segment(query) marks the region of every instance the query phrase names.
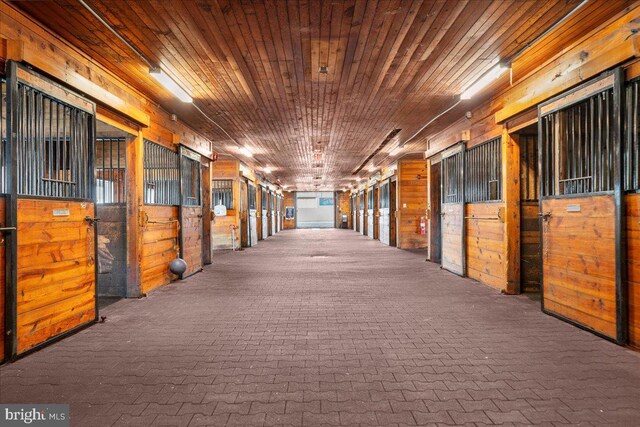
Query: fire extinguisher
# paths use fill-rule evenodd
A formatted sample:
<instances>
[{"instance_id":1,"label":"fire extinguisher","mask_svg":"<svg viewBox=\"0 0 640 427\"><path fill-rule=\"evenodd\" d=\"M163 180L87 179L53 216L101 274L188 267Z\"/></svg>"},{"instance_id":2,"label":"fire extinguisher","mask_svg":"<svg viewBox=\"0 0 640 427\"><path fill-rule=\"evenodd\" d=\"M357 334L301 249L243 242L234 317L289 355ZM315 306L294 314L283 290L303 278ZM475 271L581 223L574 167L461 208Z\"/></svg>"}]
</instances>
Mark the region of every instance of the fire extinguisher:
<instances>
[{"instance_id":1,"label":"fire extinguisher","mask_svg":"<svg viewBox=\"0 0 640 427\"><path fill-rule=\"evenodd\" d=\"M421 217L420 222L420 234L422 235L426 235L426 221L425 217Z\"/></svg>"}]
</instances>

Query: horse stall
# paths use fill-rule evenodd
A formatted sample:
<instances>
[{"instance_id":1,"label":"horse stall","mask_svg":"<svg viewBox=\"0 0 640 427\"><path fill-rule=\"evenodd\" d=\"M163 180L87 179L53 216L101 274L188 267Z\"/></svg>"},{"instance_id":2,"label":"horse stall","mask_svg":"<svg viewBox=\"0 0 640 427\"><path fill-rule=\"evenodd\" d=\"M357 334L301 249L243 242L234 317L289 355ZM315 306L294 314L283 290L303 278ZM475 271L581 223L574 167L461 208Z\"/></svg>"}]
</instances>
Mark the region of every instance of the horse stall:
<instances>
[{"instance_id":1,"label":"horse stall","mask_svg":"<svg viewBox=\"0 0 640 427\"><path fill-rule=\"evenodd\" d=\"M96 215L100 220L97 225L97 290L100 307L127 296L127 241L126 222L127 218L126 191L126 152L127 146L134 136L101 121L96 121Z\"/></svg>"},{"instance_id":2,"label":"horse stall","mask_svg":"<svg viewBox=\"0 0 640 427\"><path fill-rule=\"evenodd\" d=\"M248 195L248 185L246 180L242 179L241 178L239 190L240 194L239 201L240 227L240 240L241 248L245 248L250 246L249 216Z\"/></svg>"},{"instance_id":3,"label":"horse stall","mask_svg":"<svg viewBox=\"0 0 640 427\"><path fill-rule=\"evenodd\" d=\"M460 143L442 153L441 158L441 231L442 241L441 254L442 267L458 275L465 275L465 257L464 184L464 171L465 147L464 143Z\"/></svg>"},{"instance_id":4,"label":"horse stall","mask_svg":"<svg viewBox=\"0 0 640 427\"><path fill-rule=\"evenodd\" d=\"M248 210L248 237L249 246L252 247L256 245L258 241L257 216L257 206L256 187L253 182L247 181L247 188Z\"/></svg>"},{"instance_id":5,"label":"horse stall","mask_svg":"<svg viewBox=\"0 0 640 427\"><path fill-rule=\"evenodd\" d=\"M180 158L181 200L179 219L180 219L180 257L187 263L187 269L181 277L185 278L203 270L203 217L202 194L202 176L201 155L181 145L179 150Z\"/></svg>"},{"instance_id":6,"label":"horse stall","mask_svg":"<svg viewBox=\"0 0 640 427\"><path fill-rule=\"evenodd\" d=\"M625 271L624 208L622 177L621 121L623 72L615 70L539 105L540 199L542 254L542 307L545 312L619 343L626 342L627 315Z\"/></svg>"},{"instance_id":7,"label":"horse stall","mask_svg":"<svg viewBox=\"0 0 640 427\"><path fill-rule=\"evenodd\" d=\"M375 213L374 207L375 203L374 192L374 186L372 186L367 189L366 194L366 199L367 201L365 214L366 218L366 235L373 239L374 237L374 211Z\"/></svg>"},{"instance_id":8,"label":"horse stall","mask_svg":"<svg viewBox=\"0 0 640 427\"><path fill-rule=\"evenodd\" d=\"M0 177L0 189L2 193L0 196L0 216L1 220L0 227L0 231L2 232L0 246L0 363L4 362L5 354L5 312L6 308L5 304L6 280L5 235L9 236L14 231L5 226L6 222L5 202L6 184L6 179L3 173ZM3 152L7 144L8 136L7 130L8 126L7 117L8 117L7 110L6 83L5 77L0 77L0 140L2 144ZM0 160L6 171L6 159L0 153Z\"/></svg>"},{"instance_id":9,"label":"horse stall","mask_svg":"<svg viewBox=\"0 0 640 427\"><path fill-rule=\"evenodd\" d=\"M429 258L430 262L438 263L442 263L441 253L442 243L441 206L442 202L441 197L441 167L442 163L440 154L432 157L428 160L429 168L428 220L429 238L428 248Z\"/></svg>"},{"instance_id":10,"label":"horse stall","mask_svg":"<svg viewBox=\"0 0 640 427\"><path fill-rule=\"evenodd\" d=\"M520 293L540 293L541 256L540 219L539 215L540 191L538 168L538 127L536 110L535 123L525 126L520 129L510 129L510 137L516 141L519 147L520 173Z\"/></svg>"},{"instance_id":11,"label":"horse stall","mask_svg":"<svg viewBox=\"0 0 640 427\"><path fill-rule=\"evenodd\" d=\"M356 209L357 205L357 195L354 193L352 193L350 199L350 213L352 222L351 223L351 227L353 231L357 231L357 213Z\"/></svg>"},{"instance_id":12,"label":"horse stall","mask_svg":"<svg viewBox=\"0 0 640 427\"><path fill-rule=\"evenodd\" d=\"M261 219L262 239L266 239L269 235L269 217L268 206L269 202L268 191L265 187L261 187Z\"/></svg>"},{"instance_id":13,"label":"horse stall","mask_svg":"<svg viewBox=\"0 0 640 427\"><path fill-rule=\"evenodd\" d=\"M359 206L358 217L358 232L363 235L366 235L366 231L365 202L365 194L364 189L358 193Z\"/></svg>"},{"instance_id":14,"label":"horse stall","mask_svg":"<svg viewBox=\"0 0 640 427\"><path fill-rule=\"evenodd\" d=\"M624 140L624 189L626 193L624 201L626 214L625 220L626 232L627 255L628 335L628 344L636 349L640 348L640 79L636 78L626 84L625 108L626 132Z\"/></svg>"},{"instance_id":15,"label":"horse stall","mask_svg":"<svg viewBox=\"0 0 640 427\"><path fill-rule=\"evenodd\" d=\"M7 309L5 323L8 327L3 335L6 341L5 356L11 358L29 352L95 321L97 317L96 272L95 157L95 104L12 61L7 61L6 104L1 115L6 122L3 155L5 176L1 179L5 196L5 221L3 227L6 250L6 283Z\"/></svg>"},{"instance_id":16,"label":"horse stall","mask_svg":"<svg viewBox=\"0 0 640 427\"><path fill-rule=\"evenodd\" d=\"M144 205L141 210L142 244L140 266L140 288L143 295L178 278L168 268L169 263L180 255L180 215L181 201L180 176L181 170L179 153L173 149L150 140L144 139L143 172Z\"/></svg>"},{"instance_id":17,"label":"horse stall","mask_svg":"<svg viewBox=\"0 0 640 427\"><path fill-rule=\"evenodd\" d=\"M379 240L386 245L391 246L396 246L396 223L395 219L396 205L396 183L395 179L390 178L381 183L379 190L380 194L379 198L380 202L379 214L378 231Z\"/></svg>"},{"instance_id":18,"label":"horse stall","mask_svg":"<svg viewBox=\"0 0 640 427\"><path fill-rule=\"evenodd\" d=\"M504 220L505 220L503 196L502 137L498 136L466 148L464 155L464 220L465 240L464 245L465 263L464 274L471 278L481 281L501 290L504 286L505 263L504 258L505 232Z\"/></svg>"},{"instance_id":19,"label":"horse stall","mask_svg":"<svg viewBox=\"0 0 640 427\"><path fill-rule=\"evenodd\" d=\"M276 215L275 202L276 195L274 191L269 192L269 206L270 218L269 216L270 222L270 234L268 235L275 235L276 233L276 223L277 219Z\"/></svg>"},{"instance_id":20,"label":"horse stall","mask_svg":"<svg viewBox=\"0 0 640 427\"><path fill-rule=\"evenodd\" d=\"M276 233L281 231L282 223L281 225L282 219L282 199L280 195L276 195L276 230L275 228Z\"/></svg>"}]
</instances>

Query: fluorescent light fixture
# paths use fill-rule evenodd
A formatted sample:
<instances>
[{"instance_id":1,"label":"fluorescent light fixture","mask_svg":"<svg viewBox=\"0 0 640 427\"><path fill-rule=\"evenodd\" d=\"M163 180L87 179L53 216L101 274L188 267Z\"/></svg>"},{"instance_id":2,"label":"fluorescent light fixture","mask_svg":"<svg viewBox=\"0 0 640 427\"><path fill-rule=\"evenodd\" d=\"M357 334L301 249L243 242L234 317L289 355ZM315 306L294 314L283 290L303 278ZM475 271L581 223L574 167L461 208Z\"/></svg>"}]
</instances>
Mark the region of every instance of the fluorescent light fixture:
<instances>
[{"instance_id":1,"label":"fluorescent light fixture","mask_svg":"<svg viewBox=\"0 0 640 427\"><path fill-rule=\"evenodd\" d=\"M263 171L268 174L270 174L272 172L272 168L268 166L264 168Z\"/></svg>"},{"instance_id":2,"label":"fluorescent light fixture","mask_svg":"<svg viewBox=\"0 0 640 427\"><path fill-rule=\"evenodd\" d=\"M361 180L361 178L360 177L356 177L356 182L360 182Z\"/></svg>"},{"instance_id":3,"label":"fluorescent light fixture","mask_svg":"<svg viewBox=\"0 0 640 427\"><path fill-rule=\"evenodd\" d=\"M399 146L395 148L390 152L389 151L389 156L395 156L399 154L402 151L403 147L401 146Z\"/></svg>"},{"instance_id":4,"label":"fluorescent light fixture","mask_svg":"<svg viewBox=\"0 0 640 427\"><path fill-rule=\"evenodd\" d=\"M193 102L193 98L181 87L163 71L159 68L152 68L149 72L151 76L155 78L161 85L169 91L175 96L183 102L188 103Z\"/></svg>"},{"instance_id":5,"label":"fluorescent light fixture","mask_svg":"<svg viewBox=\"0 0 640 427\"><path fill-rule=\"evenodd\" d=\"M463 100L467 100L472 98L476 94L491 83L499 78L505 71L509 69L507 65L499 63L491 69L462 93L460 97Z\"/></svg>"},{"instance_id":6,"label":"fluorescent light fixture","mask_svg":"<svg viewBox=\"0 0 640 427\"><path fill-rule=\"evenodd\" d=\"M245 147L240 147L239 149L240 153L247 157L253 157L253 153L252 152L249 148Z\"/></svg>"}]
</instances>

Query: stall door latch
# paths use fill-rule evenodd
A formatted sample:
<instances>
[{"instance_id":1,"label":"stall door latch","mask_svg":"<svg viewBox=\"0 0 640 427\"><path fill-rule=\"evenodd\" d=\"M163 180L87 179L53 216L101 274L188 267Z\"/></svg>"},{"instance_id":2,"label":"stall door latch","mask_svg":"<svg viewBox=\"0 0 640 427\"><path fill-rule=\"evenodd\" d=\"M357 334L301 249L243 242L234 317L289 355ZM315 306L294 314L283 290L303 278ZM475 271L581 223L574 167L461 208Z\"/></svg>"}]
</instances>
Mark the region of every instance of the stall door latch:
<instances>
[{"instance_id":1,"label":"stall door latch","mask_svg":"<svg viewBox=\"0 0 640 427\"><path fill-rule=\"evenodd\" d=\"M97 222L101 220L98 218L93 218L89 216L85 216L84 220L88 222L90 226L92 226L96 225Z\"/></svg>"},{"instance_id":2,"label":"stall door latch","mask_svg":"<svg viewBox=\"0 0 640 427\"><path fill-rule=\"evenodd\" d=\"M551 212L547 212L543 213L540 213L539 215L542 219L543 221L547 222L552 217Z\"/></svg>"}]
</instances>

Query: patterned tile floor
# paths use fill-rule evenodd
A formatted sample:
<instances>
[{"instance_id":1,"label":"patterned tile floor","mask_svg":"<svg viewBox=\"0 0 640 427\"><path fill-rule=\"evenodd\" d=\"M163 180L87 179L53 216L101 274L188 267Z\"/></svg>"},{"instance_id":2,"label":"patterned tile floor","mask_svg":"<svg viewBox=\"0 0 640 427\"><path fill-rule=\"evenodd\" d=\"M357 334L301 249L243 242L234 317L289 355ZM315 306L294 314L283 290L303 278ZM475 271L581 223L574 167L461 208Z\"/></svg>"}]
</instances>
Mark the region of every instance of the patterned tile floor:
<instances>
[{"instance_id":1,"label":"patterned tile floor","mask_svg":"<svg viewBox=\"0 0 640 427\"><path fill-rule=\"evenodd\" d=\"M243 252L215 254L214 264L196 276L152 292L147 299L118 301L102 311L108 320L0 369L0 402L70 403L73 426L146 425L170 426L275 425L565 425L640 425L640 354L618 346L539 312L539 304L525 296L505 296L472 280L459 278L425 261L424 254L393 249L348 230L300 230L283 232Z\"/></svg>"}]
</instances>

